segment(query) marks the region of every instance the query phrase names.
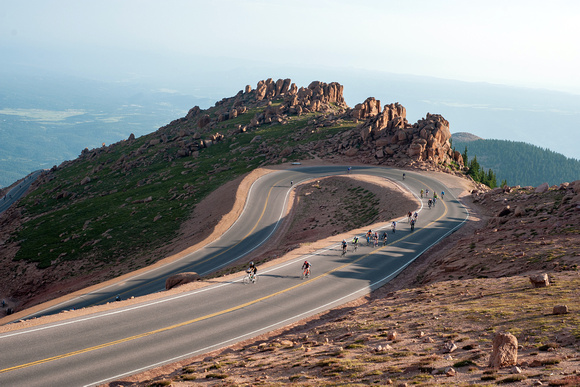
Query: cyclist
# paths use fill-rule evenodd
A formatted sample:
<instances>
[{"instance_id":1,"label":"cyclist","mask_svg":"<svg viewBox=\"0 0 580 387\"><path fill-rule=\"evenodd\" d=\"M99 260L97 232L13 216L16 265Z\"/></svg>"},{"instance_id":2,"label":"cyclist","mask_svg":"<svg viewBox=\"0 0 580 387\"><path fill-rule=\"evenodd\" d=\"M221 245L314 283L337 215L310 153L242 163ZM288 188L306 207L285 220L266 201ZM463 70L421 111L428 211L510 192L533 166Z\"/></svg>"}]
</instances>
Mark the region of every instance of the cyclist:
<instances>
[{"instance_id":1,"label":"cyclist","mask_svg":"<svg viewBox=\"0 0 580 387\"><path fill-rule=\"evenodd\" d=\"M375 232L374 237L374 246L378 248L379 238L378 232Z\"/></svg>"},{"instance_id":2,"label":"cyclist","mask_svg":"<svg viewBox=\"0 0 580 387\"><path fill-rule=\"evenodd\" d=\"M367 246L370 245L370 239L372 234L372 230L369 230L366 235L367 242Z\"/></svg>"},{"instance_id":3,"label":"cyclist","mask_svg":"<svg viewBox=\"0 0 580 387\"><path fill-rule=\"evenodd\" d=\"M433 204L433 202L431 198L429 198L428 202L428 206L430 210Z\"/></svg>"},{"instance_id":4,"label":"cyclist","mask_svg":"<svg viewBox=\"0 0 580 387\"><path fill-rule=\"evenodd\" d=\"M406 175L404 174L406 173L403 173L402 178L404 180Z\"/></svg>"},{"instance_id":5,"label":"cyclist","mask_svg":"<svg viewBox=\"0 0 580 387\"><path fill-rule=\"evenodd\" d=\"M423 198L424 192L423 188L422 190L421 188L420 193L421 198Z\"/></svg>"},{"instance_id":6,"label":"cyclist","mask_svg":"<svg viewBox=\"0 0 580 387\"><path fill-rule=\"evenodd\" d=\"M414 231L415 224L415 220L414 218L411 222L411 231Z\"/></svg>"},{"instance_id":7,"label":"cyclist","mask_svg":"<svg viewBox=\"0 0 580 387\"><path fill-rule=\"evenodd\" d=\"M407 215L408 219L408 223L410 223L412 217L412 213L410 210Z\"/></svg>"},{"instance_id":8,"label":"cyclist","mask_svg":"<svg viewBox=\"0 0 580 387\"><path fill-rule=\"evenodd\" d=\"M387 237L388 239L386 231L384 231L382 236L383 242L383 246L386 246L387 242Z\"/></svg>"},{"instance_id":9,"label":"cyclist","mask_svg":"<svg viewBox=\"0 0 580 387\"><path fill-rule=\"evenodd\" d=\"M293 181L291 181L290 184L291 187L293 185Z\"/></svg>"},{"instance_id":10,"label":"cyclist","mask_svg":"<svg viewBox=\"0 0 580 387\"><path fill-rule=\"evenodd\" d=\"M433 206L435 206L437 199L435 196L433 199Z\"/></svg>"},{"instance_id":11,"label":"cyclist","mask_svg":"<svg viewBox=\"0 0 580 387\"><path fill-rule=\"evenodd\" d=\"M425 192L427 197L428 197L429 193L429 191L427 188Z\"/></svg>"},{"instance_id":12,"label":"cyclist","mask_svg":"<svg viewBox=\"0 0 580 387\"><path fill-rule=\"evenodd\" d=\"M345 239L343 239L342 244L342 255L345 255L347 250L347 243Z\"/></svg>"},{"instance_id":13,"label":"cyclist","mask_svg":"<svg viewBox=\"0 0 580 387\"><path fill-rule=\"evenodd\" d=\"M394 220L391 225L392 229L392 232L395 233L396 229L396 223Z\"/></svg>"},{"instance_id":14,"label":"cyclist","mask_svg":"<svg viewBox=\"0 0 580 387\"><path fill-rule=\"evenodd\" d=\"M302 266L303 273L303 277L309 277L310 275L310 269L312 265L311 265L309 261L305 260Z\"/></svg>"},{"instance_id":15,"label":"cyclist","mask_svg":"<svg viewBox=\"0 0 580 387\"><path fill-rule=\"evenodd\" d=\"M352 243L354 248L354 251L356 251L358 247L358 244L359 240L358 236L355 236L353 239Z\"/></svg>"},{"instance_id":16,"label":"cyclist","mask_svg":"<svg viewBox=\"0 0 580 387\"><path fill-rule=\"evenodd\" d=\"M250 277L250 280L255 283L257 271L257 267L255 265L253 261L251 261L249 265L249 268L246 270Z\"/></svg>"},{"instance_id":17,"label":"cyclist","mask_svg":"<svg viewBox=\"0 0 580 387\"><path fill-rule=\"evenodd\" d=\"M443 192L445 191L441 191L441 199L443 199L445 193Z\"/></svg>"},{"instance_id":18,"label":"cyclist","mask_svg":"<svg viewBox=\"0 0 580 387\"><path fill-rule=\"evenodd\" d=\"M418 214L416 211L413 216L414 220L416 221L418 218Z\"/></svg>"},{"instance_id":19,"label":"cyclist","mask_svg":"<svg viewBox=\"0 0 580 387\"><path fill-rule=\"evenodd\" d=\"M348 167L347 172L349 175L351 171L351 167Z\"/></svg>"}]
</instances>

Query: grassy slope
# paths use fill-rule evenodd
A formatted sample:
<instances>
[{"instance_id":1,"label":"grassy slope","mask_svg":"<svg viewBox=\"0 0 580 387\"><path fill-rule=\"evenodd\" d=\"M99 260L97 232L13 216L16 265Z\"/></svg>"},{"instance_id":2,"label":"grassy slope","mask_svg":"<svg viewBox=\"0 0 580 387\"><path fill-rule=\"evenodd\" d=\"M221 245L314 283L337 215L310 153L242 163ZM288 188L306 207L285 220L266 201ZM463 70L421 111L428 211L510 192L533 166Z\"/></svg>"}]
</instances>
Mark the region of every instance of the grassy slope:
<instances>
[{"instance_id":1,"label":"grassy slope","mask_svg":"<svg viewBox=\"0 0 580 387\"><path fill-rule=\"evenodd\" d=\"M92 159L78 159L53 173L50 181L42 185L19 204L27 220L12 240L19 240L20 248L15 259L37 262L38 267L44 268L68 261L82 261L84 266L72 276L126 260L168 243L176 236L182 222L188 218L196 204L219 186L265 163L279 162L277 155L283 148L292 147L295 151L286 159L290 160L309 157L299 146L306 143L321 140L354 127L354 122L345 122L336 126L320 128L315 131L307 130L308 122L320 114L313 113L297 117L291 117L287 124L264 125L249 132L226 136L225 140L201 151L199 157L175 158L181 138L175 138L180 129L197 130L195 123L177 120L159 130L168 136L169 142L147 147L147 142L156 137L156 133L140 137L133 142L121 142L113 145ZM206 138L215 133L234 133L236 125L248 125L255 114L264 109L255 106L241 116L223 122L215 129L201 136ZM259 148L264 141L275 151L268 154ZM214 116L220 113L215 107L203 112ZM70 196L58 199L57 195L66 190ZM86 175L92 180L84 185L79 184ZM250 143L256 135L262 136L262 140ZM152 201L144 203L134 202L150 197ZM132 168L122 168L123 163L133 164Z\"/></svg>"}]
</instances>

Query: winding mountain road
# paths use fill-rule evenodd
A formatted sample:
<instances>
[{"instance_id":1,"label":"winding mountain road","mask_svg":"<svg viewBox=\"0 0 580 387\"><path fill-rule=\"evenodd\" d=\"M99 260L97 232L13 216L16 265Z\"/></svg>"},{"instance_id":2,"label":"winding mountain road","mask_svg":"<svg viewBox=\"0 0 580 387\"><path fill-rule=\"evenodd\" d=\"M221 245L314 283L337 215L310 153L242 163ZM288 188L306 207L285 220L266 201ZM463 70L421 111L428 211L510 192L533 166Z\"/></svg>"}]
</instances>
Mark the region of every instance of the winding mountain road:
<instances>
[{"instance_id":1,"label":"winding mountain road","mask_svg":"<svg viewBox=\"0 0 580 387\"><path fill-rule=\"evenodd\" d=\"M414 193L426 187L432 192L446 191L445 198L432 209L421 206L419 218L415 231L411 233L407 222L401 222L395 234L389 232L388 246L377 248L362 246L357 251L341 256L338 243L315 252L307 258L313 265L313 276L303 281L299 276L303 257L261 270L257 284L243 285L240 277L232 281L216 283L203 288L153 301L46 325L0 334L0 385L58 386L89 386L96 385L157 366L220 348L256 336L363 296L392 279L426 250L459 228L468 218L467 210L454 197L460 192L453 192L431 177L406 171L407 178L401 182L402 170L374 167L355 167L351 173L372 175L394 180ZM125 281L123 288L114 287L86 295L75 302L99 303L118 293L137 295L163 289L166 276L173 272L187 271L208 272L224 266L254 249L274 233L285 212L291 181L297 182L324 176L346 173L346 167L338 166L303 167L271 173L257 180L251 189L244 211L239 219L219 240L163 269Z\"/></svg>"}]
</instances>

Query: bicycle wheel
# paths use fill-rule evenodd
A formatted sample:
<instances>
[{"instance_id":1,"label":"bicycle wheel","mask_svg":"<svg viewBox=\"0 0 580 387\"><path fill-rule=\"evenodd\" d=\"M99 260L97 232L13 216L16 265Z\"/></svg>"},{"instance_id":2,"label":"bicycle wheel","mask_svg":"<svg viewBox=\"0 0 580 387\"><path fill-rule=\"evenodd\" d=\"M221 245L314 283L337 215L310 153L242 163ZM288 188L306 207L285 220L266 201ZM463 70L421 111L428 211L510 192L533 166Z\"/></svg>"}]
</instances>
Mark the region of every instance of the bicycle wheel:
<instances>
[{"instance_id":1,"label":"bicycle wheel","mask_svg":"<svg viewBox=\"0 0 580 387\"><path fill-rule=\"evenodd\" d=\"M254 284L257 283L258 279L257 273L255 276L254 274L252 281Z\"/></svg>"},{"instance_id":2,"label":"bicycle wheel","mask_svg":"<svg viewBox=\"0 0 580 387\"><path fill-rule=\"evenodd\" d=\"M243 278L243 283L246 284L250 283L250 277L251 276L247 275Z\"/></svg>"}]
</instances>

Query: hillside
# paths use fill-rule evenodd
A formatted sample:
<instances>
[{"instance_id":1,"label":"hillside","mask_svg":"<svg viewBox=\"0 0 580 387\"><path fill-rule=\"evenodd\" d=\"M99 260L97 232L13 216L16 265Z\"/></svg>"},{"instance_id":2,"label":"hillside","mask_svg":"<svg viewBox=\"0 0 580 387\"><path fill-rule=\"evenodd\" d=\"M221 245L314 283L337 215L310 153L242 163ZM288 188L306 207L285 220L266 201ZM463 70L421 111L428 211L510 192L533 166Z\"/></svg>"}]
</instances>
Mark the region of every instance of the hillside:
<instances>
[{"instance_id":1,"label":"hillside","mask_svg":"<svg viewBox=\"0 0 580 387\"><path fill-rule=\"evenodd\" d=\"M487 192L477 191L461 199L470 206L472 216L468 224L425 254L394 280L373 294L372 298L364 298L296 324L222 350L189 359L107 384L111 386L198 385L272 385L292 382L299 385L340 384L346 377L355 385L381 384L466 385L518 381L525 386L538 381L551 385L578 385L578 378L579 300L575 293L578 283L580 181L571 186L565 184L554 190L513 189L508 192L498 189ZM328 213L335 209L335 195L346 196L351 188L339 184L315 197L306 194L313 189L310 184L301 188L293 222L296 231L311 224L308 208L322 202L329 204ZM513 332L519 343L517 368L487 368L493 336L500 331ZM532 289L528 276L542 272L549 273L551 287ZM553 306L565 304L571 313L552 314ZM314 247L307 243L299 249L286 254L292 257ZM188 291L204 282L184 286L171 291ZM61 314L61 319L89 311L79 310ZM42 323L45 318L21 323L25 326ZM123 301L120 305L143 301L138 299ZM282 239L297 232L289 229Z\"/></svg>"},{"instance_id":2,"label":"hillside","mask_svg":"<svg viewBox=\"0 0 580 387\"><path fill-rule=\"evenodd\" d=\"M570 182L580 179L580 160L568 158L556 152L523 142L489 139L476 139L457 133L452 135L453 147L462 153L467 149L469 160L475 156L484 170L492 169L495 173L499 184L505 179L509 185L536 186L546 182L551 185L557 185L563 182Z\"/></svg>"},{"instance_id":3,"label":"hillside","mask_svg":"<svg viewBox=\"0 0 580 387\"><path fill-rule=\"evenodd\" d=\"M456 133L452 133L452 141L454 142L461 143L465 143L478 140L482 140L482 138L473 134L465 132L458 132Z\"/></svg>"},{"instance_id":4,"label":"hillside","mask_svg":"<svg viewBox=\"0 0 580 387\"><path fill-rule=\"evenodd\" d=\"M574 187L565 185L556 190L549 191L522 189L476 192L463 198L473 211L470 223L439 245L427 252L394 280L374 293L372 298L361 299L285 328L212 353L202 355L107 384L111 386L194 385L274 385L292 382L298 385L338 385L347 378L352 385L384 384L405 385L485 385L521 382L524 386L540 382L554 386L574 386L580 382L578 373L580 336L578 311L580 300L575 293L578 286L580 204L580 181ZM518 368L508 367L497 369L488 367L493 337L499 332L511 332L518 340ZM332 203L333 195L314 198L304 194L312 187L304 186L299 207L306 208L319 202ZM551 285L545 288L533 288L528 277L540 272L548 272ZM297 209L293 223L308 224L309 215ZM566 305L572 313L553 314L555 305Z\"/></svg>"},{"instance_id":5,"label":"hillside","mask_svg":"<svg viewBox=\"0 0 580 387\"><path fill-rule=\"evenodd\" d=\"M470 223L426 253L393 281L366 299L362 299L295 325L225 349L151 371L109 385L268 385L292 382L299 385L340 384L347 380L354 384L449 385L519 382L526 384L578 385L579 301L577 295L580 236L580 182L553 187L494 189L474 189L462 199L471 209ZM79 159L66 163L45 174L19 206L0 217L0 226L12 239L1 240L6 283L22 293L8 300L20 308L41 292L55 296L54 279L69 275L61 284L61 295L74 289L66 281L79 286L109 278L166 256L174 243L188 241L180 227L193 218L202 200L222 200L232 194L240 176L255 166L309 159L313 162L368 163L413 168L449 178L462 175L460 155L448 148L448 122L434 114L415 124L405 123L403 108L395 104L380 109L380 103L371 98L351 109L343 105L339 85L314 83L297 91L294 99L282 82L266 81L204 111L194 108L189 114L150 135L83 152ZM324 201L328 215L341 207L332 196L347 197L361 188L377 196L376 205L387 219L400 204L379 198L382 191L367 183L347 184L337 179L327 191L306 195L312 187L304 186L290 227L278 238L286 239L290 233L300 240L299 231L314 225L308 208ZM500 331L509 331L518 339L518 368L487 368L493 336ZM315 245L295 247L292 238L278 251L266 251L264 259L301 253ZM550 276L551 287L532 289L527 277L544 272ZM353 225L343 222L321 230L317 238L351 229ZM363 224L384 220L369 210ZM571 313L553 314L553 306L566 305ZM23 246L41 238L38 250ZM166 237L163 248L145 252ZM63 318L90 310L80 310L53 317ZM211 215L214 226L222 214ZM53 259L40 259L47 250ZM127 299L118 306L140 301ZM22 325L35 324L43 321L26 321ZM145 231L156 238L140 236ZM117 259L107 262L107 253ZM14 265L10 253L19 259ZM175 291L188 291L187 285ZM189 285L204 286L204 281ZM29 255L17 255L24 249Z\"/></svg>"},{"instance_id":6,"label":"hillside","mask_svg":"<svg viewBox=\"0 0 580 387\"><path fill-rule=\"evenodd\" d=\"M451 151L449 124L441 115L427 113L426 117L413 124L407 122L405 108L397 103L381 106L381 102L371 97L351 109L344 103L342 86L337 83L312 82L308 87L298 87L288 79L269 80L259 82L255 89L248 85L234 97L222 99L206 111L194 106L186 115L148 135L128 139L112 145L83 150L79 158L65 162L42 175L34 185L29 195L0 217L2 251L0 273L7 281L3 281L0 296L11 299L18 309L46 300L54 291L69 292L147 266L175 252L182 225L191 218L197 204L219 187L261 166L308 159L345 160L349 163L371 164L435 170L459 171L462 167L461 154Z\"/></svg>"}]
</instances>

